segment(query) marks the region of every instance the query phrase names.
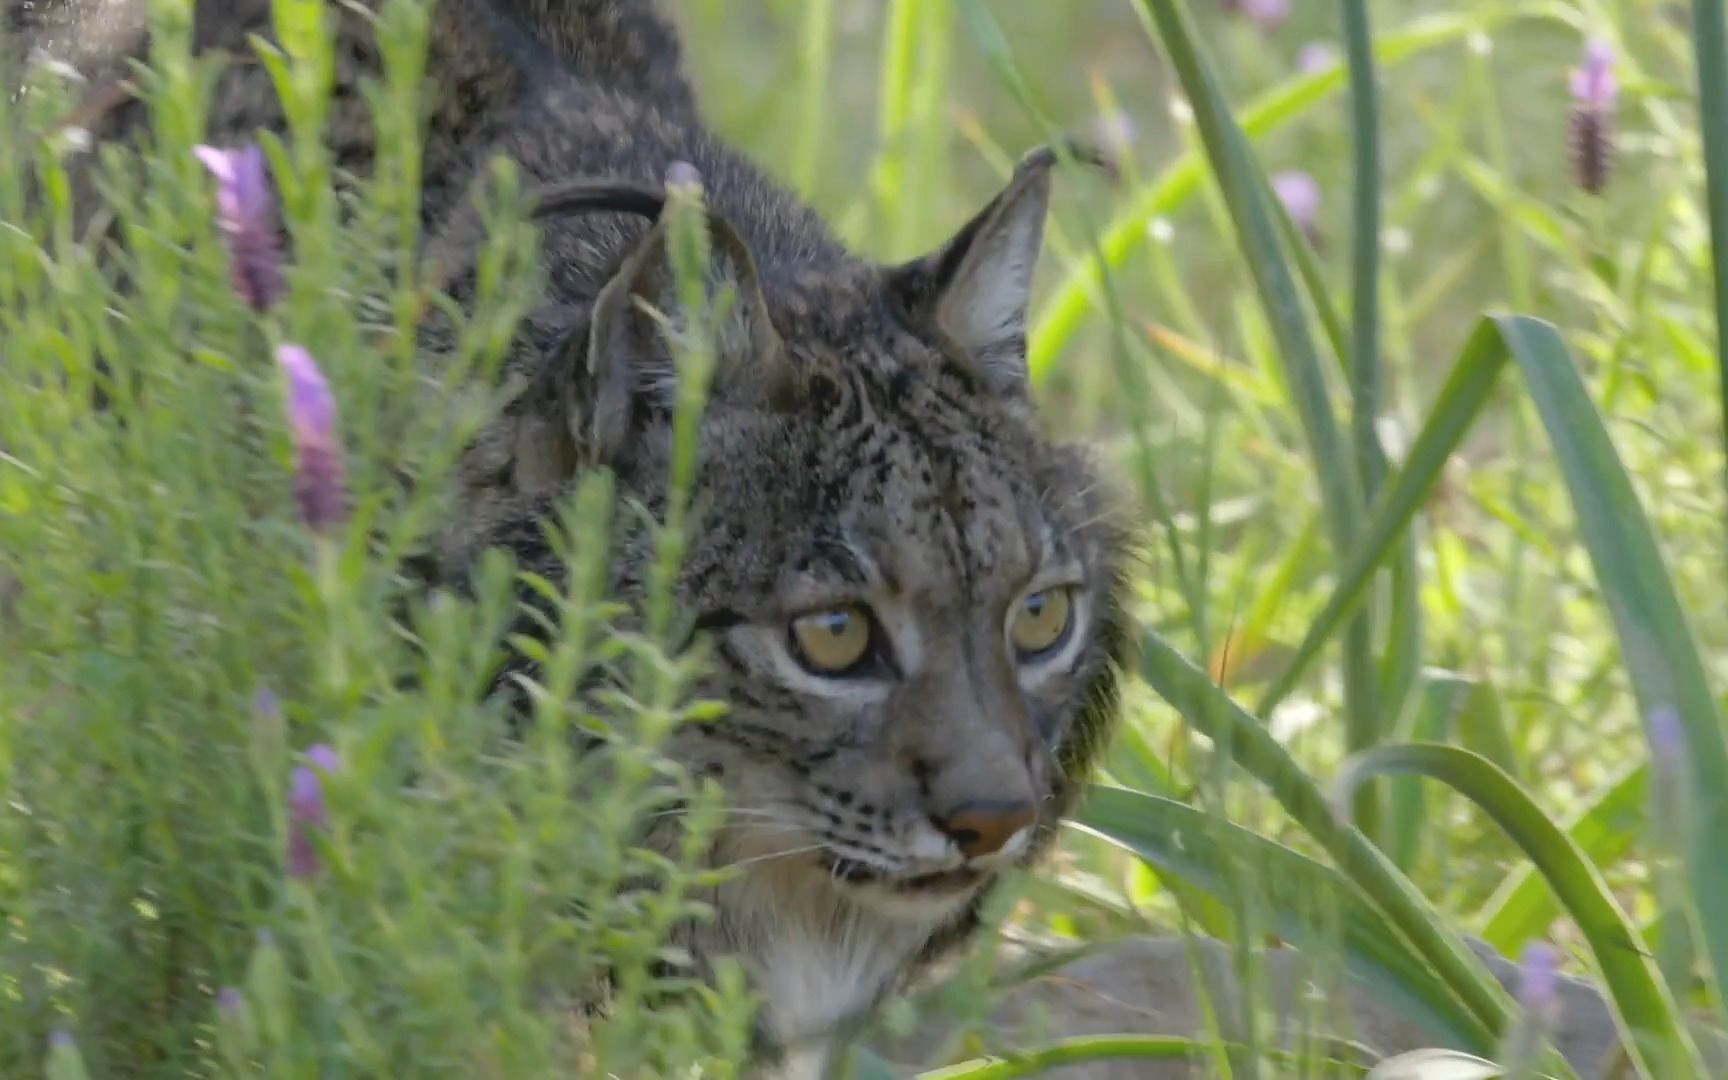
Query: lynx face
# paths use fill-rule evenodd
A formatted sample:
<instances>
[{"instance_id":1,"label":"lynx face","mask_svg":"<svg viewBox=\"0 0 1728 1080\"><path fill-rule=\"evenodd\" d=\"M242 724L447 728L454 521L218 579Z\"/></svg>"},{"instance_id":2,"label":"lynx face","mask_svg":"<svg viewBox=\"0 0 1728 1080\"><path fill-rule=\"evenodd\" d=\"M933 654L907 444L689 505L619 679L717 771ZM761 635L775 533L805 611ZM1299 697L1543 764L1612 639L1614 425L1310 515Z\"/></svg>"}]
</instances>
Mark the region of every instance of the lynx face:
<instances>
[{"instance_id":1,"label":"lynx face","mask_svg":"<svg viewBox=\"0 0 1728 1080\"><path fill-rule=\"evenodd\" d=\"M724 234L713 272L742 298L720 333L721 357L702 431L696 502L701 519L685 564L681 599L714 645L708 694L728 704L725 718L682 730L671 752L694 772L718 780L733 807L716 861L760 864L792 889L810 888L893 916L925 921L956 909L994 872L1041 847L1101 726L1117 632L1118 557L1101 489L1081 455L1046 441L1031 414L1024 367L1024 308L1045 215L1050 158L1030 158L1007 189L942 250L909 265L882 268L850 260L773 277L758 272L742 239ZM590 454L614 466L623 485L650 505L661 503L670 447L663 400L673 376L655 325L637 303L671 301L656 228L602 291L588 329L588 377L577 424ZM631 551L619 576L628 591L647 552Z\"/></svg>"},{"instance_id":2,"label":"lynx face","mask_svg":"<svg viewBox=\"0 0 1728 1080\"><path fill-rule=\"evenodd\" d=\"M786 415L725 411L708 424L700 490L709 507L685 578L686 601L714 635L712 695L730 705L725 719L683 731L674 750L691 768L720 779L736 808L728 839L732 859L769 859L782 850L838 890L885 911L928 915L963 898L992 871L1030 852L1038 827L1051 825L1065 780L1060 760L1070 743L1113 642L1114 558L1090 475L1074 456L1046 444L1017 403L998 401L938 350L883 317L865 350L819 339L793 345L803 368L824 371L808 399Z\"/></svg>"}]
</instances>

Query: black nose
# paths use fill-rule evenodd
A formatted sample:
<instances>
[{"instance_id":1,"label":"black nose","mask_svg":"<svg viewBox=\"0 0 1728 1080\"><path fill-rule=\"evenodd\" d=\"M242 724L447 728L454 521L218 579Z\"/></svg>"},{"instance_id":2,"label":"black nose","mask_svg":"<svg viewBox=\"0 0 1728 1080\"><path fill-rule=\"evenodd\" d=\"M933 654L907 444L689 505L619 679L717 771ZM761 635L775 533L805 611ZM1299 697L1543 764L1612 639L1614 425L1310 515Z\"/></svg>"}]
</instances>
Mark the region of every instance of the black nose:
<instances>
[{"instance_id":1,"label":"black nose","mask_svg":"<svg viewBox=\"0 0 1728 1080\"><path fill-rule=\"evenodd\" d=\"M936 819L936 823L959 847L964 857L973 858L997 853L1016 834L1036 820L1036 808L1033 802L1026 800L975 800L960 804L945 817Z\"/></svg>"}]
</instances>

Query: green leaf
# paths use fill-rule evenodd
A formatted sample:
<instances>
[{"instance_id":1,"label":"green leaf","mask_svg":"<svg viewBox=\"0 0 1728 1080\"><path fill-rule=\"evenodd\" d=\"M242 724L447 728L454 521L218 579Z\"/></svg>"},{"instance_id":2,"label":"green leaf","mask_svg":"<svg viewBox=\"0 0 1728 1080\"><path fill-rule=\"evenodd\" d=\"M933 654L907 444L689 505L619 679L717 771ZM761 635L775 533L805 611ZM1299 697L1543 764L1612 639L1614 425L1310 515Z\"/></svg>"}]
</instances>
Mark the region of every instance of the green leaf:
<instances>
[{"instance_id":1,"label":"green leaf","mask_svg":"<svg viewBox=\"0 0 1728 1080\"><path fill-rule=\"evenodd\" d=\"M1455 718L1458 739L1464 747L1483 756L1509 775L1520 779L1522 772L1509 734L1506 728L1500 696L1491 685L1479 680L1459 677L1464 694Z\"/></svg>"},{"instance_id":2,"label":"green leaf","mask_svg":"<svg viewBox=\"0 0 1728 1080\"><path fill-rule=\"evenodd\" d=\"M1148 682L1184 719L1262 783L1300 826L1314 838L1390 924L1406 937L1432 970L1495 1038L1510 1023L1514 1009L1504 990L1416 889L1358 830L1342 824L1312 778L1271 735L1266 726L1213 685L1206 674L1150 630L1141 638L1141 671ZM1492 1045L1473 1044L1474 1048L1487 1053ZM1573 1075L1555 1058L1563 1076Z\"/></svg>"},{"instance_id":3,"label":"green leaf","mask_svg":"<svg viewBox=\"0 0 1728 1080\"><path fill-rule=\"evenodd\" d=\"M1421 675L1415 707L1398 729L1398 741L1446 741L1450 737L1455 719L1467 688L1466 682L1450 672L1428 671ZM1421 856L1428 817L1426 796L1422 785L1413 779L1393 778L1387 781L1390 809L1387 852L1395 864L1408 874Z\"/></svg>"},{"instance_id":4,"label":"green leaf","mask_svg":"<svg viewBox=\"0 0 1728 1080\"><path fill-rule=\"evenodd\" d=\"M1689 810L1685 842L1694 909L1718 1002L1728 962L1728 860L1721 857L1720 843L1728 830L1728 741L1695 643L1654 536L1625 469L1556 329L1548 323L1507 315L1494 320L1520 368L1558 459L1602 595L1612 616L1622 655L1654 752L1678 759ZM1669 737L1651 722L1671 709L1678 716L1683 749L1663 751L1661 743Z\"/></svg>"},{"instance_id":5,"label":"green leaf","mask_svg":"<svg viewBox=\"0 0 1728 1080\"><path fill-rule=\"evenodd\" d=\"M1648 784L1648 767L1639 762L1591 798L1566 829L1573 843L1598 867L1608 866L1633 848L1642 833ZM1514 871L1491 896L1481 912L1481 937L1500 952L1511 956L1529 940L1544 933L1560 911L1549 888L1533 866L1526 864Z\"/></svg>"},{"instance_id":6,"label":"green leaf","mask_svg":"<svg viewBox=\"0 0 1728 1080\"><path fill-rule=\"evenodd\" d=\"M1123 1060L1179 1060L1204 1061L1211 1053L1215 1045L1205 1041L1169 1036L1123 1034L1073 1037L1052 1042L1042 1047L1014 1053L1011 1057L977 1058L949 1066L916 1074L919 1080L992 1080L1043 1075L1049 1070L1096 1061ZM1361 1075L1365 1070L1351 1062L1309 1054L1297 1054L1272 1049L1266 1057L1284 1064L1307 1063L1304 1074L1312 1069L1312 1063L1323 1060L1331 1070L1342 1068L1350 1074Z\"/></svg>"},{"instance_id":7,"label":"green leaf","mask_svg":"<svg viewBox=\"0 0 1728 1080\"><path fill-rule=\"evenodd\" d=\"M1367 0L1340 0L1349 73L1352 112L1353 192L1350 378L1354 441L1358 469L1369 497L1376 489L1386 466L1375 426L1380 410L1381 359L1379 353L1379 268L1382 170L1379 134L1379 105Z\"/></svg>"},{"instance_id":8,"label":"green leaf","mask_svg":"<svg viewBox=\"0 0 1728 1080\"><path fill-rule=\"evenodd\" d=\"M1712 261L1714 314L1718 333L1717 356L1723 445L1728 450L1728 24L1721 0L1692 0L1692 35L1697 76L1700 126L1704 150ZM1711 943L1718 980L1728 980L1728 944L1714 938ZM1719 930L1717 937L1728 937L1728 930Z\"/></svg>"},{"instance_id":9,"label":"green leaf","mask_svg":"<svg viewBox=\"0 0 1728 1080\"><path fill-rule=\"evenodd\" d=\"M1331 952L1341 943L1347 968L1383 994L1398 1000L1406 1014L1462 1043L1485 1046L1493 1045L1487 1030L1454 997L1342 874L1294 850L1183 803L1117 788L1093 788L1073 820L1074 827L1096 834L1135 853L1165 876L1173 876L1226 902L1234 895L1230 862L1250 868L1255 886L1261 889L1275 933L1316 955Z\"/></svg>"},{"instance_id":10,"label":"green leaf","mask_svg":"<svg viewBox=\"0 0 1728 1080\"><path fill-rule=\"evenodd\" d=\"M1622 912L1601 875L1564 831L1545 815L1519 783L1484 757L1457 747L1438 744L1386 745L1350 758L1340 771L1333 794L1339 804L1370 778L1385 774L1419 775L1442 781L1486 811L1538 868L1590 946L1626 1046L1647 1077L1706 1074L1674 1002L1636 926Z\"/></svg>"},{"instance_id":11,"label":"green leaf","mask_svg":"<svg viewBox=\"0 0 1728 1080\"><path fill-rule=\"evenodd\" d=\"M1018 1052L1010 1058L992 1057L974 1059L916 1074L919 1080L991 1080L1038 1075L1050 1069L1094 1061L1131 1059L1184 1060L1202 1060L1209 1050L1207 1043L1181 1037L1141 1035L1104 1035L1074 1037L1053 1042L1039 1048Z\"/></svg>"}]
</instances>

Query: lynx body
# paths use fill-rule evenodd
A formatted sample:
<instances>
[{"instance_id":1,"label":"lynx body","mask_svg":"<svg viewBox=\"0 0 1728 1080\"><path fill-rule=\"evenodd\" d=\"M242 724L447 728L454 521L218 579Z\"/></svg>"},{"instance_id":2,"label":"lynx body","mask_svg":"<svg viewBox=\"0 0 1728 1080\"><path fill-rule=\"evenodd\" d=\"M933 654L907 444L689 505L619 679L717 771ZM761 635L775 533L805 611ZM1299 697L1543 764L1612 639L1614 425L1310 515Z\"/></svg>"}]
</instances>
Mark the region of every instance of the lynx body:
<instances>
[{"instance_id":1,"label":"lynx body","mask_svg":"<svg viewBox=\"0 0 1728 1080\"><path fill-rule=\"evenodd\" d=\"M510 157L530 185L589 179L658 190L675 162L694 166L727 243L716 243L711 285L736 297L719 329L712 397L702 422L693 534L677 597L714 645L704 693L728 705L725 718L679 731L668 749L683 766L722 785L732 808L710 858L741 869L711 896L717 917L679 932L698 968L724 955L740 959L765 1001L758 1040L763 1061L806 1075L821 1069L826 1032L971 933L980 899L1000 869L1035 858L1070 805L1113 710L1121 557L1103 487L1081 451L1048 442L1034 419L1025 368L1025 311L1045 218L1052 156L1030 155L1003 191L954 235L906 265L880 265L845 250L815 214L704 128L671 25L644 0L494 0L439 5L427 86L425 226L459 300L480 232L468 193L496 154ZM559 575L540 523L585 468L610 467L623 494L652 508L664 505L674 364L646 307L674 308L662 231L638 214L597 212L548 218L542 246L547 286L512 342L507 368L526 388L467 454L454 518L440 540L441 575L454 581L482 548L502 545L542 574ZM135 0L70 0L12 7L13 30L103 80L143 47L144 4ZM373 141L359 83L379 66L364 20L345 14L328 139L340 168L365 173ZM239 60L224 70L211 119L211 141L237 143L282 123L264 70ZM269 30L266 0L197 4L197 44L247 56L246 34ZM626 536L611 571L614 590L639 600L649 552L643 536ZM88 119L98 138L124 139L144 121L139 104L119 98ZM645 841L671 851L678 828L645 822Z\"/></svg>"}]
</instances>

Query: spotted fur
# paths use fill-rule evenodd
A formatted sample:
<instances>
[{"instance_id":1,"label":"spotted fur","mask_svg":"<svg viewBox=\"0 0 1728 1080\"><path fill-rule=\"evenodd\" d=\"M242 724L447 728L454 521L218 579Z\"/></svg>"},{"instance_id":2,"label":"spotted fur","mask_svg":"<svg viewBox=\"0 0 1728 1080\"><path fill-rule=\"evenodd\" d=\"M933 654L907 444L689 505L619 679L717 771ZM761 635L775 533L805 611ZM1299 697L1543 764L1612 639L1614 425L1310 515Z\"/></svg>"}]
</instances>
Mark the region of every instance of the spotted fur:
<instances>
[{"instance_id":1,"label":"spotted fur","mask_svg":"<svg viewBox=\"0 0 1728 1080\"><path fill-rule=\"evenodd\" d=\"M508 155L530 183L549 186L587 177L656 191L675 161L695 166L710 206L738 243L717 246L711 282L738 295L722 329L712 398L701 425L692 541L677 596L711 641L713 661L699 690L730 706L722 720L681 728L668 746L672 758L723 786L733 809L710 858L741 869L711 894L715 919L679 929L680 942L701 967L720 955L740 957L766 999L758 1043L764 1062L820 1069L826 1034L974 932L980 900L1003 865L1028 862L1048 847L1110 725L1123 632L1121 545L1104 485L1084 451L1047 440L1032 409L1025 369L1025 311L1048 201L1052 156L1030 154L1003 191L952 237L910 264L881 266L844 249L816 214L703 128L670 25L644 0L500 0L443 6L432 75L426 201L432 253L450 270L450 289L466 301L480 224L463 192L491 156ZM677 375L644 303L673 311L661 228L637 213L578 213L547 220L543 246L546 286L511 345L507 372L526 389L472 447L462 470L457 514L439 541L440 574L456 581L480 550L500 545L543 574L560 575L540 524L586 468L611 468L623 498L661 508L671 450L667 393ZM866 605L886 640L882 668L868 678L828 679L801 669L788 653L788 620L839 602ZM1023 796L1037 803L1036 825L995 854L968 860L936 821L958 803ZM1029 589L1073 586L1078 620L1060 649L1023 664L1007 643L1006 622ZM215 129L232 137L277 121L255 72L237 70ZM616 594L639 603L650 554L644 534L626 530L611 568ZM214 47L256 28L265 0L229 0L229 16L200 22L201 41ZM346 163L364 171L370 145L352 99L336 107L333 136ZM360 44L345 48L340 84L351 87L374 60ZM101 5L124 15L133 0L63 0L70 20ZM647 826L643 842L672 851L676 823ZM532 669L518 657L499 681Z\"/></svg>"}]
</instances>

